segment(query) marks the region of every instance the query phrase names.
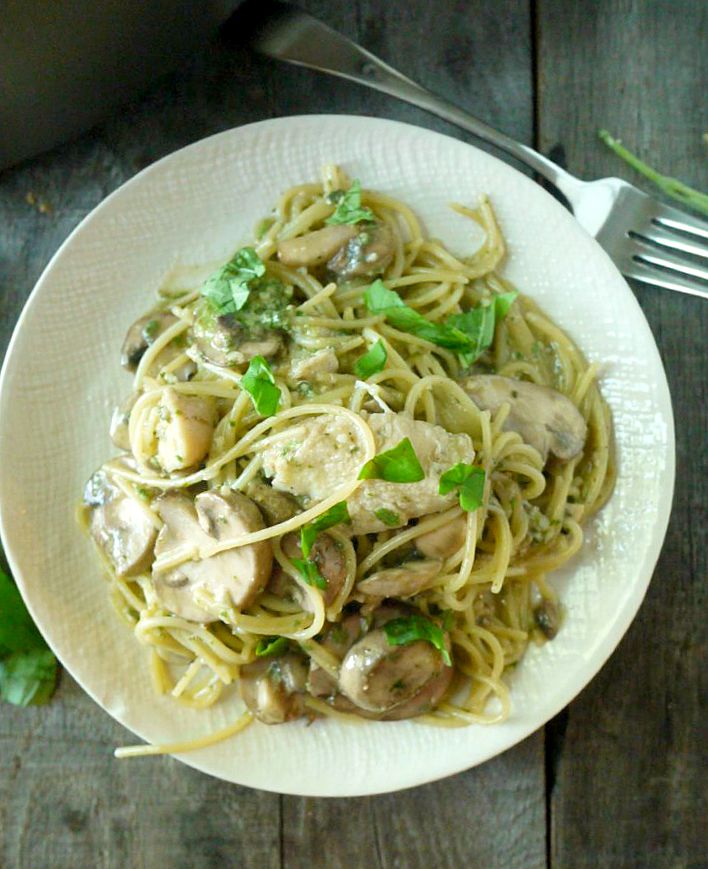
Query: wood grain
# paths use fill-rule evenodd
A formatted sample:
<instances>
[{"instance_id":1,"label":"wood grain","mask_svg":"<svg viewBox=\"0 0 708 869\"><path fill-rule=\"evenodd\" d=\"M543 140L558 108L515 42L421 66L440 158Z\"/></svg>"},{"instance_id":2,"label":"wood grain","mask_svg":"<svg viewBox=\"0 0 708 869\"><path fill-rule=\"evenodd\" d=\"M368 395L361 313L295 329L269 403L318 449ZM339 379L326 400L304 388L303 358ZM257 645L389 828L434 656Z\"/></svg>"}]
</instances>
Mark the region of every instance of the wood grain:
<instances>
[{"instance_id":1,"label":"wood grain","mask_svg":"<svg viewBox=\"0 0 708 869\"><path fill-rule=\"evenodd\" d=\"M677 480L669 531L648 595L636 621L605 668L548 733L549 770L554 779L550 804L552 823L552 865L559 867L612 866L671 867L705 867L708 848L704 824L706 756L706 573L706 364L708 307L702 300L637 285L634 289L652 328L667 371L676 418ZM708 7L702 3L620 2L614 0L572 5L558 0L541 0L539 4L538 127L543 151L561 144L569 168L589 178L615 174L648 189L646 183L597 141L596 129L604 126L659 169L701 189L708 189L708 162L701 136L708 129L705 96L708 79Z\"/></svg>"}]
</instances>

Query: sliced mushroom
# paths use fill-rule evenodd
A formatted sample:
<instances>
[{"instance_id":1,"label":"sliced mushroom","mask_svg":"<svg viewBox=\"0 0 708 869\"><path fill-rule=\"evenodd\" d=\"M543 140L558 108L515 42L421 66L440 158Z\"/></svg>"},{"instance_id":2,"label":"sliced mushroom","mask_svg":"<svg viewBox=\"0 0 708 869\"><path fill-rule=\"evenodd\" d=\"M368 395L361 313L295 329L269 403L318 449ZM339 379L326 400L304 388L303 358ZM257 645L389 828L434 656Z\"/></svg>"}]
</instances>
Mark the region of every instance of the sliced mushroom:
<instances>
[{"instance_id":1,"label":"sliced mushroom","mask_svg":"<svg viewBox=\"0 0 708 869\"><path fill-rule=\"evenodd\" d=\"M112 483L104 471L98 470L87 482L84 492L84 501L90 509L88 527L91 535L113 565L118 576L132 576L148 570L153 558L153 548L157 535L157 530L145 509L137 502Z\"/></svg>"},{"instance_id":2,"label":"sliced mushroom","mask_svg":"<svg viewBox=\"0 0 708 869\"><path fill-rule=\"evenodd\" d=\"M459 517L433 530L421 535L415 539L415 545L419 552L431 558L446 559L452 556L464 545L467 532L467 522L464 516Z\"/></svg>"},{"instance_id":3,"label":"sliced mushroom","mask_svg":"<svg viewBox=\"0 0 708 869\"><path fill-rule=\"evenodd\" d=\"M392 231L386 224L378 224L372 227L360 227L357 234L328 261L328 268L341 278L363 277L381 274L392 261L395 251L395 243Z\"/></svg>"},{"instance_id":4,"label":"sliced mushroom","mask_svg":"<svg viewBox=\"0 0 708 869\"><path fill-rule=\"evenodd\" d=\"M574 458L582 451L587 435L587 426L582 416L570 399L555 389L498 375L479 375L466 378L460 384L480 409L495 412L505 403L510 404L510 412L503 426L504 430L518 432L524 441L537 449L545 461L549 452L564 461Z\"/></svg>"},{"instance_id":5,"label":"sliced mushroom","mask_svg":"<svg viewBox=\"0 0 708 869\"><path fill-rule=\"evenodd\" d=\"M169 387L163 391L158 409L160 419L156 431L158 441L157 458L162 468L169 473L185 469L197 464L205 458L210 449L214 430L215 412L213 399L187 395Z\"/></svg>"},{"instance_id":6,"label":"sliced mushroom","mask_svg":"<svg viewBox=\"0 0 708 869\"><path fill-rule=\"evenodd\" d=\"M206 623L216 621L218 617L195 602L194 592L205 591L215 602L241 609L248 606L264 588L270 575L272 564L272 547L268 540L224 551L203 559L187 561L163 572L153 570L153 583L156 594L166 608L177 615L189 620ZM171 492L158 499L155 506L165 524L159 534L155 547L155 556L165 556L191 545L197 549L263 529L264 525L261 513L252 501L239 493L226 490L211 490L197 495L193 502L187 495Z\"/></svg>"},{"instance_id":7,"label":"sliced mushroom","mask_svg":"<svg viewBox=\"0 0 708 869\"><path fill-rule=\"evenodd\" d=\"M432 680L437 678L446 667L440 652L429 642L420 639L405 645L391 645L382 627L369 632L351 648L343 660L340 671L339 688L356 706L368 711L378 713L389 713L396 707L413 700Z\"/></svg>"},{"instance_id":8,"label":"sliced mushroom","mask_svg":"<svg viewBox=\"0 0 708 869\"><path fill-rule=\"evenodd\" d=\"M301 511L300 507L294 498L286 493L273 489L268 483L258 479L254 479L248 483L244 490L246 495L252 499L259 507L268 525L272 526L288 520Z\"/></svg>"},{"instance_id":9,"label":"sliced mushroom","mask_svg":"<svg viewBox=\"0 0 708 869\"><path fill-rule=\"evenodd\" d=\"M442 567L442 561L438 559L428 559L419 561L412 561L397 567L390 568L379 571L356 584L356 591L368 597L386 597L405 598L410 597L431 586L434 580L439 574Z\"/></svg>"},{"instance_id":10,"label":"sliced mushroom","mask_svg":"<svg viewBox=\"0 0 708 869\"><path fill-rule=\"evenodd\" d=\"M351 647L367 630L366 620L358 613L351 613L343 616L342 620L328 626L319 639L319 643L341 661ZM313 659L311 659L307 687L310 694L316 697L332 697L337 694L338 686L337 678L333 676Z\"/></svg>"},{"instance_id":11,"label":"sliced mushroom","mask_svg":"<svg viewBox=\"0 0 708 869\"><path fill-rule=\"evenodd\" d=\"M282 347L282 338L279 332L266 328L248 328L231 313L217 316L196 316L193 326L193 333L197 348L210 362L223 367L236 367L243 366L255 356L260 355L267 359L276 355Z\"/></svg>"},{"instance_id":12,"label":"sliced mushroom","mask_svg":"<svg viewBox=\"0 0 708 869\"><path fill-rule=\"evenodd\" d=\"M432 678L413 696L408 700L397 705L385 712L378 712L362 709L342 694L337 694L329 700L335 709L369 719L389 721L406 719L428 713L437 707L449 688L453 675L453 669L445 666L437 675Z\"/></svg>"},{"instance_id":13,"label":"sliced mushroom","mask_svg":"<svg viewBox=\"0 0 708 869\"><path fill-rule=\"evenodd\" d=\"M322 577L326 580L327 586L323 591L323 598L326 606L331 605L339 593L346 578L346 565L344 555L337 541L330 535L326 533L320 533L317 537L310 552L309 559L316 564ZM284 538L281 545L286 555L290 558L302 558L302 551L300 547L299 534L291 533Z\"/></svg>"},{"instance_id":14,"label":"sliced mushroom","mask_svg":"<svg viewBox=\"0 0 708 869\"><path fill-rule=\"evenodd\" d=\"M240 668L240 693L247 706L259 720L267 724L279 724L302 716L305 710L304 704L307 676L307 662L302 656L291 652L276 658L264 658Z\"/></svg>"},{"instance_id":15,"label":"sliced mushroom","mask_svg":"<svg viewBox=\"0 0 708 869\"><path fill-rule=\"evenodd\" d=\"M358 234L359 228L353 225L341 224L324 226L326 227L295 238L281 241L277 244L278 257L284 265L292 267L314 267L325 263L345 245Z\"/></svg>"},{"instance_id":16,"label":"sliced mushroom","mask_svg":"<svg viewBox=\"0 0 708 869\"><path fill-rule=\"evenodd\" d=\"M114 407L109 427L109 435L114 445L120 449L129 452L131 448L129 436L129 426L130 414L135 403L138 397L138 393L131 393L130 396L118 405Z\"/></svg>"},{"instance_id":17,"label":"sliced mushroom","mask_svg":"<svg viewBox=\"0 0 708 869\"><path fill-rule=\"evenodd\" d=\"M560 624L560 614L558 608L554 602L544 598L533 610L534 620L541 631L548 640L552 639L557 635Z\"/></svg>"},{"instance_id":18,"label":"sliced mushroom","mask_svg":"<svg viewBox=\"0 0 708 869\"><path fill-rule=\"evenodd\" d=\"M126 334L121 351L121 365L129 371L135 371L143 355L159 335L177 322L177 318L169 312L157 311L139 318L131 325Z\"/></svg>"}]
</instances>

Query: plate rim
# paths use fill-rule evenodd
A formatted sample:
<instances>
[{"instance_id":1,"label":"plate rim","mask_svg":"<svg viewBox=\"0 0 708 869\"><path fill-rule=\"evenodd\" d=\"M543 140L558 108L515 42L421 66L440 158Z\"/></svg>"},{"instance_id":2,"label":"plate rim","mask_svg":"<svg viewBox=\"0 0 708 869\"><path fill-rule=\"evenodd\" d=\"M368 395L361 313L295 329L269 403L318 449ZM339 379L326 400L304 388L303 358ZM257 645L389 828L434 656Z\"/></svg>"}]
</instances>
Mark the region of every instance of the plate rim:
<instances>
[{"instance_id":1,"label":"plate rim","mask_svg":"<svg viewBox=\"0 0 708 869\"><path fill-rule=\"evenodd\" d=\"M646 571L626 601L624 617L604 639L602 655L581 667L582 676L568 692L559 697L549 711L534 721L532 727L522 726L501 749L494 745L471 762L463 755L461 761L422 775L409 775L408 781L383 788L364 788L335 792L317 787L292 790L236 782L231 776L223 776L199 759L200 752L171 755L188 766L233 784L277 793L319 797L353 797L393 792L419 786L463 772L507 751L537 731L581 693L604 666L631 626L645 597L663 546L672 512L676 475L675 421L667 376L653 333L641 307L627 282L599 244L549 192L505 160L462 139L420 125L380 117L337 113L330 114L314 113L271 118L232 127L192 142L165 155L126 180L88 212L62 242L40 274L21 311L12 333L0 371L0 435L3 431L2 421L9 394L6 384L13 354L30 311L66 250L83 230L128 189L139 184L152 173L160 171L170 160L220 139L226 140L236 133L305 122L380 124L439 137L465 147L515 174L544 195L552 208L564 214L592 242L597 254L602 256L622 282L623 288L646 330L662 375L656 386L656 395L663 394L666 412L666 475L669 488L658 509L652 537L645 551ZM0 487L0 538L10 569L27 608L39 626L6 525L2 494ZM147 742L147 737L123 722L116 712L107 709L72 666L65 664L49 639L44 638L62 665L99 707L130 733Z\"/></svg>"}]
</instances>

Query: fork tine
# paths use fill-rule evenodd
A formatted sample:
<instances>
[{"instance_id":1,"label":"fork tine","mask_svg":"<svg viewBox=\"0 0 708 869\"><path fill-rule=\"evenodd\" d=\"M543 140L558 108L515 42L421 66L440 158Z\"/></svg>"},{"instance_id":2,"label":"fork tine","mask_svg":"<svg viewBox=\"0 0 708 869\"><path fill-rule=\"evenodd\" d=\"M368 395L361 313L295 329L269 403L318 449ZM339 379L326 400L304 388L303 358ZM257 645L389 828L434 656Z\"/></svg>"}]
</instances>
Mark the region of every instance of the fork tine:
<instances>
[{"instance_id":1,"label":"fork tine","mask_svg":"<svg viewBox=\"0 0 708 869\"><path fill-rule=\"evenodd\" d=\"M688 234L708 242L708 222L678 209L661 203L656 203L657 209L655 214L652 218L652 224L670 230L677 231Z\"/></svg>"},{"instance_id":2,"label":"fork tine","mask_svg":"<svg viewBox=\"0 0 708 869\"><path fill-rule=\"evenodd\" d=\"M659 227L664 225L657 222L629 231L629 236L636 241L641 242L649 241L664 250L675 251L692 255L698 257L708 259L708 238L706 244L695 242L686 236L664 231Z\"/></svg>"},{"instance_id":3,"label":"fork tine","mask_svg":"<svg viewBox=\"0 0 708 869\"><path fill-rule=\"evenodd\" d=\"M621 270L626 277L657 287L681 292L708 299L708 286L688 277L680 275L676 272L663 272L638 260L631 260L622 266Z\"/></svg>"}]
</instances>

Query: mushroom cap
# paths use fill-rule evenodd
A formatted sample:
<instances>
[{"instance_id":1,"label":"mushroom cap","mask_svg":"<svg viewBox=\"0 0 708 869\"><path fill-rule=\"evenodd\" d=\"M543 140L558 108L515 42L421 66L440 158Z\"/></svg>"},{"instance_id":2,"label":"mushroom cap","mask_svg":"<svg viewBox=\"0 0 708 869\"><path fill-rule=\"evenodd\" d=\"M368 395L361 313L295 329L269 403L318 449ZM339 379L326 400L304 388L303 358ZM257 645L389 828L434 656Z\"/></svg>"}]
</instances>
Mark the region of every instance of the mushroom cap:
<instances>
[{"instance_id":1,"label":"mushroom cap","mask_svg":"<svg viewBox=\"0 0 708 869\"><path fill-rule=\"evenodd\" d=\"M124 339L121 351L121 365L131 372L136 370L143 355L158 336L168 328L177 322L177 317L167 311L155 311L137 319L129 328Z\"/></svg>"},{"instance_id":2,"label":"mushroom cap","mask_svg":"<svg viewBox=\"0 0 708 869\"><path fill-rule=\"evenodd\" d=\"M381 598L387 597L402 598L410 597L431 586L434 579L439 575L442 568L442 561L438 559L427 559L407 562L397 567L389 568L377 572L356 584L356 591L368 597Z\"/></svg>"},{"instance_id":3,"label":"mushroom cap","mask_svg":"<svg viewBox=\"0 0 708 869\"><path fill-rule=\"evenodd\" d=\"M265 587L272 569L272 549L270 541L262 541L221 552L207 558L188 561L166 571L153 571L153 582L156 595L167 609L186 619L206 623L218 619L194 601L194 591L205 590L218 602L240 609L248 606ZM225 490L211 490L199 494L193 501L182 493L168 493L157 500L156 507L165 524L159 534L155 547L155 555L164 555L187 544L200 548L264 528L263 519L256 505L242 494Z\"/></svg>"},{"instance_id":4,"label":"mushroom cap","mask_svg":"<svg viewBox=\"0 0 708 869\"><path fill-rule=\"evenodd\" d=\"M279 724L301 716L304 712L304 696L307 678L307 663L303 656L293 652L288 652L280 657L265 657L240 668L239 687L242 698L248 707L259 720L267 724Z\"/></svg>"},{"instance_id":5,"label":"mushroom cap","mask_svg":"<svg viewBox=\"0 0 708 869\"><path fill-rule=\"evenodd\" d=\"M587 425L579 410L567 396L552 388L499 375L476 375L465 379L460 383L465 391L480 409L496 412L504 403L510 404L510 411L503 425L504 430L518 432L525 442L536 448L545 461L549 452L564 461L576 457L583 449L587 434Z\"/></svg>"},{"instance_id":6,"label":"mushroom cap","mask_svg":"<svg viewBox=\"0 0 708 869\"><path fill-rule=\"evenodd\" d=\"M313 267L324 264L344 246L358 234L359 230L356 226L347 224L333 224L291 239L280 241L277 246L278 257L285 266L298 267L302 266Z\"/></svg>"},{"instance_id":7,"label":"mushroom cap","mask_svg":"<svg viewBox=\"0 0 708 869\"><path fill-rule=\"evenodd\" d=\"M90 511L88 526L90 534L111 562L119 576L132 576L146 571L153 559L153 548L157 535L157 530L146 511L134 500L112 483L104 471L98 470L87 482L84 492L84 500Z\"/></svg>"}]
</instances>

